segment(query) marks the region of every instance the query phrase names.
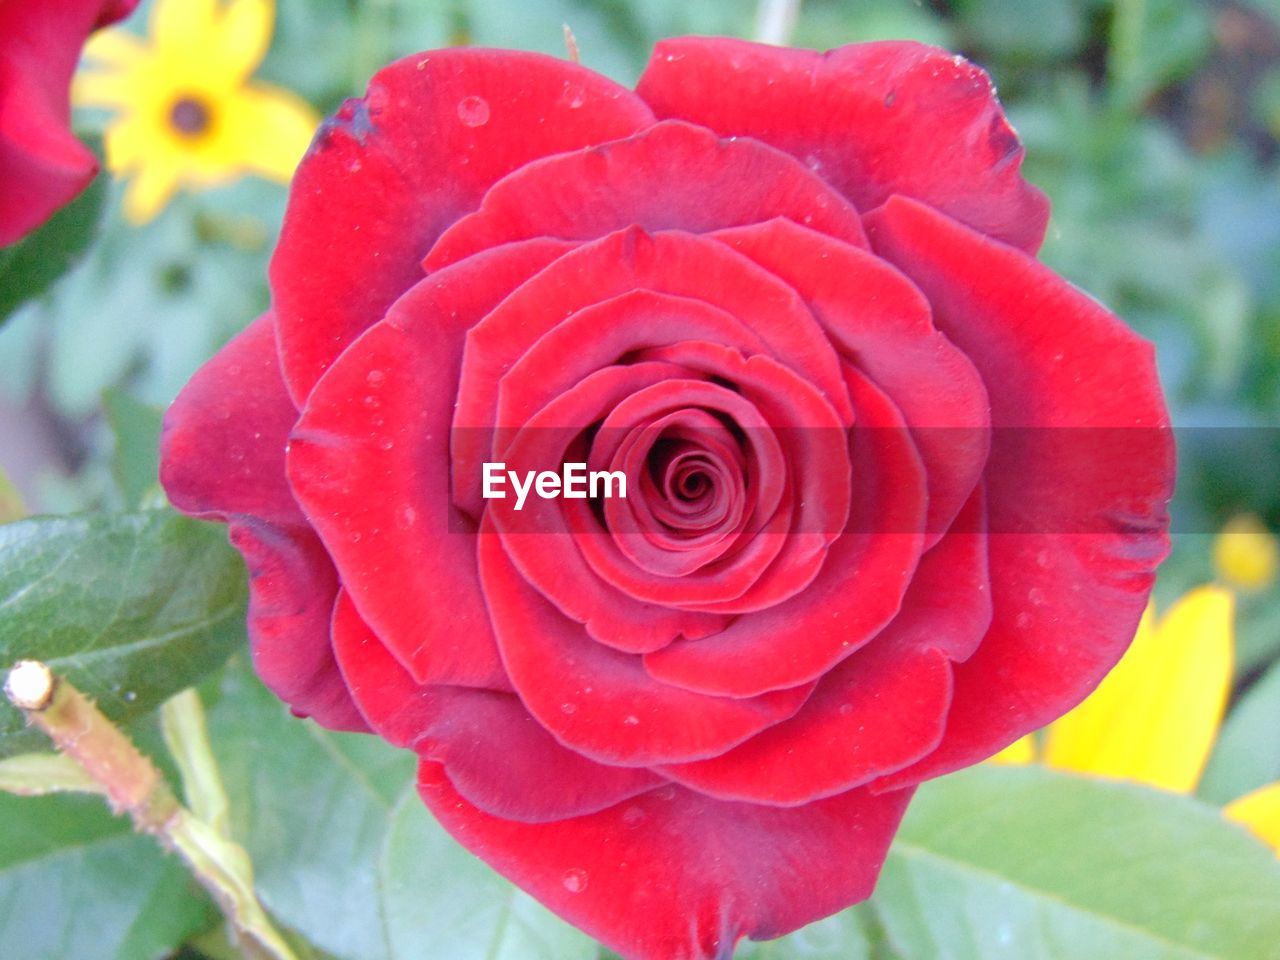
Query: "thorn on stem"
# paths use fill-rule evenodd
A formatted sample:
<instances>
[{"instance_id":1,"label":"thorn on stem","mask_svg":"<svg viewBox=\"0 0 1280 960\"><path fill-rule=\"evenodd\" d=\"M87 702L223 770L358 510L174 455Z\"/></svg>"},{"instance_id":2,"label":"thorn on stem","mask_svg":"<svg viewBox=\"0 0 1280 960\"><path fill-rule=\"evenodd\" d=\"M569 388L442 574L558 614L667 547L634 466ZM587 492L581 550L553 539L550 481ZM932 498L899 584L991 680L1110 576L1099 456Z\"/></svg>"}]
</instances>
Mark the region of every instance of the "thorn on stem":
<instances>
[{"instance_id":1,"label":"thorn on stem","mask_svg":"<svg viewBox=\"0 0 1280 960\"><path fill-rule=\"evenodd\" d=\"M569 25L566 22L563 26L564 40L568 57L574 64L581 64L579 48L575 37Z\"/></svg>"}]
</instances>

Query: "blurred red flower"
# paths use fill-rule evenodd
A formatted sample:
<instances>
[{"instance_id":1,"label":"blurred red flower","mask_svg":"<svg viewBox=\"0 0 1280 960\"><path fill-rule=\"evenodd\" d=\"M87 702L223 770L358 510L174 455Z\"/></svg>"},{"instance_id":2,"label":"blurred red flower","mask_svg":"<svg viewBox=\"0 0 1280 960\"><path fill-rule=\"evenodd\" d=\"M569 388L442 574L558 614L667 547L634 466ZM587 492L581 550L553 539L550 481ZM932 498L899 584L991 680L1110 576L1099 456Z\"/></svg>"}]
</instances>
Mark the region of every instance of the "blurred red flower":
<instances>
[{"instance_id":1,"label":"blurred red flower","mask_svg":"<svg viewBox=\"0 0 1280 960\"><path fill-rule=\"evenodd\" d=\"M98 165L93 153L74 137L70 129L70 83L84 43L93 31L128 16L139 0L0 0L0 185L0 247L12 244L44 223L54 212L79 194L97 172Z\"/></svg>"}]
</instances>

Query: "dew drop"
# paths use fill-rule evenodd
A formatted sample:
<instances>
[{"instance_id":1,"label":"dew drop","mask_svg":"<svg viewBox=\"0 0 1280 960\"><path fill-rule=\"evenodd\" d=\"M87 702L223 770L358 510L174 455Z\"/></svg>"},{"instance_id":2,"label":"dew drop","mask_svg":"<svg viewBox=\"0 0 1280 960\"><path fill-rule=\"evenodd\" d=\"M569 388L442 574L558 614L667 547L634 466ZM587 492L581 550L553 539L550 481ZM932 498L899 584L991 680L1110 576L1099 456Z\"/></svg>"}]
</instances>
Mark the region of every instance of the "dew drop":
<instances>
[{"instance_id":1,"label":"dew drop","mask_svg":"<svg viewBox=\"0 0 1280 960\"><path fill-rule=\"evenodd\" d=\"M1036 564L1041 568L1048 568L1050 564L1050 555L1048 550L1042 549L1037 553L1036 560Z\"/></svg>"},{"instance_id":2,"label":"dew drop","mask_svg":"<svg viewBox=\"0 0 1280 960\"><path fill-rule=\"evenodd\" d=\"M633 828L638 826L648 817L643 808L637 805L631 805L623 813L622 818L624 823L628 826Z\"/></svg>"},{"instance_id":3,"label":"dew drop","mask_svg":"<svg viewBox=\"0 0 1280 960\"><path fill-rule=\"evenodd\" d=\"M457 108L457 114L462 123L469 127L479 127L487 123L490 117L490 107L486 100L477 96L467 96L460 101Z\"/></svg>"},{"instance_id":4,"label":"dew drop","mask_svg":"<svg viewBox=\"0 0 1280 960\"><path fill-rule=\"evenodd\" d=\"M416 522L416 510L410 506L405 506L401 511L401 520L405 526L413 526Z\"/></svg>"},{"instance_id":5,"label":"dew drop","mask_svg":"<svg viewBox=\"0 0 1280 960\"><path fill-rule=\"evenodd\" d=\"M639 718L633 715L628 715L623 722L625 726L638 726L640 722Z\"/></svg>"},{"instance_id":6,"label":"dew drop","mask_svg":"<svg viewBox=\"0 0 1280 960\"><path fill-rule=\"evenodd\" d=\"M1016 618L1016 625L1020 628L1025 628L1029 626L1032 620L1031 615L1025 612L1020 612Z\"/></svg>"},{"instance_id":7,"label":"dew drop","mask_svg":"<svg viewBox=\"0 0 1280 960\"><path fill-rule=\"evenodd\" d=\"M578 109L583 106L586 100L585 90L582 86L574 84L566 84L563 96L563 101L569 109Z\"/></svg>"},{"instance_id":8,"label":"dew drop","mask_svg":"<svg viewBox=\"0 0 1280 960\"><path fill-rule=\"evenodd\" d=\"M128 702L132 702L136 700L137 695L135 691L130 691L123 692L123 699Z\"/></svg>"},{"instance_id":9,"label":"dew drop","mask_svg":"<svg viewBox=\"0 0 1280 960\"><path fill-rule=\"evenodd\" d=\"M375 409L380 406L380 401L376 396L370 395L366 395L363 399L363 404L366 408Z\"/></svg>"},{"instance_id":10,"label":"dew drop","mask_svg":"<svg viewBox=\"0 0 1280 960\"><path fill-rule=\"evenodd\" d=\"M562 879L562 883L566 890L572 893L579 893L586 889L588 882L588 876L585 870L575 868L565 872Z\"/></svg>"},{"instance_id":11,"label":"dew drop","mask_svg":"<svg viewBox=\"0 0 1280 960\"><path fill-rule=\"evenodd\" d=\"M386 380L386 375L384 371L377 369L373 369L368 372L366 376L366 382L371 387L377 387L382 385Z\"/></svg>"},{"instance_id":12,"label":"dew drop","mask_svg":"<svg viewBox=\"0 0 1280 960\"><path fill-rule=\"evenodd\" d=\"M841 705L838 709L839 715L849 715L852 711L853 708L851 704L846 704Z\"/></svg>"},{"instance_id":13,"label":"dew drop","mask_svg":"<svg viewBox=\"0 0 1280 960\"><path fill-rule=\"evenodd\" d=\"M379 449L386 451L393 449L394 445L394 441L388 438L381 439L378 444Z\"/></svg>"},{"instance_id":14,"label":"dew drop","mask_svg":"<svg viewBox=\"0 0 1280 960\"><path fill-rule=\"evenodd\" d=\"M1031 603L1037 606L1043 606L1046 602L1046 593L1041 589L1037 587L1029 589L1028 598Z\"/></svg>"},{"instance_id":15,"label":"dew drop","mask_svg":"<svg viewBox=\"0 0 1280 960\"><path fill-rule=\"evenodd\" d=\"M571 715L575 713L577 709L576 705L570 702L562 703L560 708L562 712L567 715Z\"/></svg>"}]
</instances>

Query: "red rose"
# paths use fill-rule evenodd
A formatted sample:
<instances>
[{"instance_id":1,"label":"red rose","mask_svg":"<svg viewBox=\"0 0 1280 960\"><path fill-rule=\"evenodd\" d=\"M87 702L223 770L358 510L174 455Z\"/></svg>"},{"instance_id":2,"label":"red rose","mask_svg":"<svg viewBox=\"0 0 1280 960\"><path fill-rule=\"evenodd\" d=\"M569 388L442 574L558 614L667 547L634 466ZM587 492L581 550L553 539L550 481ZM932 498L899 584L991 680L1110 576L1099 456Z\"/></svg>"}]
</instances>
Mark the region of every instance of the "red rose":
<instances>
[{"instance_id":1,"label":"red rose","mask_svg":"<svg viewBox=\"0 0 1280 960\"><path fill-rule=\"evenodd\" d=\"M86 38L95 30L127 16L139 0L0 0L0 185L0 248L13 243L45 222L52 213L78 195L97 172L96 158L70 131L69 84Z\"/></svg>"},{"instance_id":2,"label":"red rose","mask_svg":"<svg viewBox=\"0 0 1280 960\"><path fill-rule=\"evenodd\" d=\"M772 938L866 897L915 783L980 760L1077 704L1119 657L1133 634L1165 546L1173 458L1150 348L1110 313L1035 261L1048 205L1020 176L1021 149L981 69L917 43L870 43L821 54L694 37L660 44L635 94L571 63L526 53L457 49L393 63L324 126L298 173L272 270L273 307L196 375L168 414L162 480L179 509L226 521L254 577L250 627L258 672L297 711L335 728L368 729L419 754L422 798L460 842L557 912L630 958L727 958L739 937ZM486 500L485 462L522 472L576 462L626 475L627 498Z\"/></svg>"}]
</instances>

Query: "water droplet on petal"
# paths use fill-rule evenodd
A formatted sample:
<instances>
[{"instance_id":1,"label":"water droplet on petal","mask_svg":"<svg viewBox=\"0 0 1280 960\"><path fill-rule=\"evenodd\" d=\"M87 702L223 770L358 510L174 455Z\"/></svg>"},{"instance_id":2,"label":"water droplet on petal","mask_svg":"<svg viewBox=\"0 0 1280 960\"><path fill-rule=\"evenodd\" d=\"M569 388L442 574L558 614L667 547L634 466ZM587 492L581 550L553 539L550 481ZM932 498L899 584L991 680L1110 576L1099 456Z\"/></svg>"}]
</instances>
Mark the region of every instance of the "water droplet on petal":
<instances>
[{"instance_id":1,"label":"water droplet on petal","mask_svg":"<svg viewBox=\"0 0 1280 960\"><path fill-rule=\"evenodd\" d=\"M568 703L562 703L560 708L562 712L567 715L571 715L575 713L577 708L575 704L566 702Z\"/></svg>"},{"instance_id":2,"label":"water droplet on petal","mask_svg":"<svg viewBox=\"0 0 1280 960\"><path fill-rule=\"evenodd\" d=\"M636 827L647 818L647 815L642 807L635 805L627 807L622 816L624 823L630 827Z\"/></svg>"},{"instance_id":3,"label":"water droplet on petal","mask_svg":"<svg viewBox=\"0 0 1280 960\"><path fill-rule=\"evenodd\" d=\"M562 878L562 882L565 889L572 893L579 893L586 889L588 882L588 876L585 870L575 868L566 871Z\"/></svg>"},{"instance_id":4,"label":"water droplet on petal","mask_svg":"<svg viewBox=\"0 0 1280 960\"><path fill-rule=\"evenodd\" d=\"M490 117L490 107L486 100L478 96L468 96L460 101L457 108L457 114L462 123L469 127L479 127L487 123Z\"/></svg>"},{"instance_id":5,"label":"water droplet on petal","mask_svg":"<svg viewBox=\"0 0 1280 960\"><path fill-rule=\"evenodd\" d=\"M629 715L623 721L624 725L631 726L637 726L640 722L639 718L633 715Z\"/></svg>"},{"instance_id":6,"label":"water droplet on petal","mask_svg":"<svg viewBox=\"0 0 1280 960\"><path fill-rule=\"evenodd\" d=\"M366 376L366 381L370 387L377 387L383 384L386 379L385 371L374 369L368 372Z\"/></svg>"}]
</instances>

